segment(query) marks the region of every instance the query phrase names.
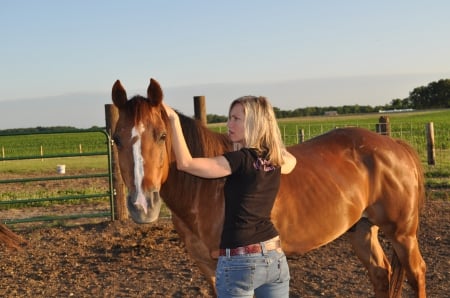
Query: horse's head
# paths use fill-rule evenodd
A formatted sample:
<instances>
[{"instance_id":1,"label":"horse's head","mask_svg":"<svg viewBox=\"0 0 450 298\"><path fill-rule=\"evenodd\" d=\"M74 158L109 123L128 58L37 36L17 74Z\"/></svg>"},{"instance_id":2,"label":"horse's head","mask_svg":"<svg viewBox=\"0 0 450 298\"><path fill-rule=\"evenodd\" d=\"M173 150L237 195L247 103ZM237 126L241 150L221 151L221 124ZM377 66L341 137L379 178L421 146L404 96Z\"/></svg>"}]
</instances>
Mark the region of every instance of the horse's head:
<instances>
[{"instance_id":1,"label":"horse's head","mask_svg":"<svg viewBox=\"0 0 450 298\"><path fill-rule=\"evenodd\" d=\"M137 95L128 100L126 92L118 79L112 87L112 101L119 111L119 118L113 136L114 142L118 149L119 163L122 177L128 189L127 206L132 219L138 223L148 223L154 221L158 218L161 206L160 188L166 179L169 171L170 145L168 134L168 120L167 115L162 105L163 93L158 81L151 79L147 92L147 98Z\"/></svg>"}]
</instances>

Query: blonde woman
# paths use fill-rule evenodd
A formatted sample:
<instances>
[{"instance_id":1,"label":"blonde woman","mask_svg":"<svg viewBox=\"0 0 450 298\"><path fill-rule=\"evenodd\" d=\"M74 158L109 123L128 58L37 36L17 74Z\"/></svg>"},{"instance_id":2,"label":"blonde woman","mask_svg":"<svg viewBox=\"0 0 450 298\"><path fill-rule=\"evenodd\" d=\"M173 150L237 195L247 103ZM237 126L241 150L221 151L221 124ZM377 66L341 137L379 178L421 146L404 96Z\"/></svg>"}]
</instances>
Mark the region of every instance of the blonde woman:
<instances>
[{"instance_id":1,"label":"blonde woman","mask_svg":"<svg viewBox=\"0 0 450 298\"><path fill-rule=\"evenodd\" d=\"M291 172L296 164L296 158L285 149L272 106L265 97L245 96L233 101L230 106L227 125L229 138L234 144L236 150L219 156L207 158L192 158L184 138L177 113L170 106L164 105L172 125L173 147L178 169L200 177L209 178L227 177L224 188L225 204L225 216L220 245L220 254L216 271L216 290L219 297L288 297L290 276L286 257L281 249L280 239L278 233L271 220L270 215L280 184L280 176Z\"/></svg>"}]
</instances>

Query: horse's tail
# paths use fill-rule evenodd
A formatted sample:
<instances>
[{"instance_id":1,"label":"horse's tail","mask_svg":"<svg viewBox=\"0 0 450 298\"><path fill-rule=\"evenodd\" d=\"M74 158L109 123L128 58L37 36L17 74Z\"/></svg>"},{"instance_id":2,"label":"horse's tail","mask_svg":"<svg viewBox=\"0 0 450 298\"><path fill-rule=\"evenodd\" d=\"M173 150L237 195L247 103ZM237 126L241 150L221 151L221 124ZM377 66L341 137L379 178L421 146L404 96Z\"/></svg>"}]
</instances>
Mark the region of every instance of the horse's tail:
<instances>
[{"instance_id":1,"label":"horse's tail","mask_svg":"<svg viewBox=\"0 0 450 298\"><path fill-rule=\"evenodd\" d=\"M7 247L13 249L20 250L25 246L27 245L27 241L7 228L4 224L0 224L0 243L4 243Z\"/></svg>"},{"instance_id":2,"label":"horse's tail","mask_svg":"<svg viewBox=\"0 0 450 298\"><path fill-rule=\"evenodd\" d=\"M392 273L390 277L389 286L389 298L397 298L401 297L402 291L403 282L405 278L405 270L402 265L395 250L393 250L393 254L391 259L391 263Z\"/></svg>"}]
</instances>

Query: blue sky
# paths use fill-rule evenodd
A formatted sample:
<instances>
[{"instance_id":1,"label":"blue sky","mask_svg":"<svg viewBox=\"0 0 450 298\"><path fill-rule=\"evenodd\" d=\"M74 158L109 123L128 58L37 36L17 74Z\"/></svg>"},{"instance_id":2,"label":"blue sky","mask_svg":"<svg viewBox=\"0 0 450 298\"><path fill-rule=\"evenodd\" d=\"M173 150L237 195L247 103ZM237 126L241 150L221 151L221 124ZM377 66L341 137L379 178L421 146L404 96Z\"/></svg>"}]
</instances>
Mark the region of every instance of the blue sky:
<instances>
[{"instance_id":1,"label":"blue sky","mask_svg":"<svg viewBox=\"0 0 450 298\"><path fill-rule=\"evenodd\" d=\"M190 100L194 95L208 95L208 87L215 86L214 99L209 105L212 113L226 112L227 104L236 97L254 92L267 92L274 105L285 109L312 105L308 101L319 88L322 93L321 101L313 99L312 103L335 105L360 103L374 105L388 103L391 99L406 97L413 88L450 75L449 1L383 1L267 1L263 0L231 1L124 1L0 0L0 101L28 100L79 94L104 95L103 103L110 103L109 93L115 80L119 78L129 90L129 94L144 93L150 77L157 79L167 91L166 100L177 109L188 110L180 91L197 93L184 95ZM289 91L285 85L283 93L269 91L268 85L301 82L295 85L305 87ZM377 90L384 90L375 98L368 97ZM337 88L354 84L355 90Z\"/></svg>"}]
</instances>

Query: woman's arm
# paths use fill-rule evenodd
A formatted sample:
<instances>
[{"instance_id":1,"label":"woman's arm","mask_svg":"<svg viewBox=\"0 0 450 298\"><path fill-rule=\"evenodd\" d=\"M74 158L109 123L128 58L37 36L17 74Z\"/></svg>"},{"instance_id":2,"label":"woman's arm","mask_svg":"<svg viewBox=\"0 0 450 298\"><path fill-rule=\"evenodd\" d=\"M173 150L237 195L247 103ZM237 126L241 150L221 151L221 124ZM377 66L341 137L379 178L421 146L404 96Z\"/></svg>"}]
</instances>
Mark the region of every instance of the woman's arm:
<instances>
[{"instance_id":1,"label":"woman's arm","mask_svg":"<svg viewBox=\"0 0 450 298\"><path fill-rule=\"evenodd\" d=\"M176 157L177 169L187 172L193 175L205 178L218 178L230 175L231 171L230 165L224 156L219 156L208 158L193 158L187 146L182 130L178 115L172 108L163 103L163 105L168 115L170 121L172 136L172 144L174 153Z\"/></svg>"},{"instance_id":2,"label":"woman's arm","mask_svg":"<svg viewBox=\"0 0 450 298\"><path fill-rule=\"evenodd\" d=\"M282 151L282 155L284 162L284 163L281 167L281 173L284 174L288 174L293 170L295 166L297 161L295 157L289 152L284 148Z\"/></svg>"}]
</instances>

